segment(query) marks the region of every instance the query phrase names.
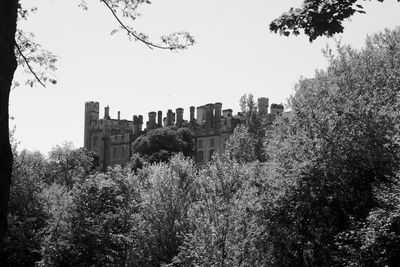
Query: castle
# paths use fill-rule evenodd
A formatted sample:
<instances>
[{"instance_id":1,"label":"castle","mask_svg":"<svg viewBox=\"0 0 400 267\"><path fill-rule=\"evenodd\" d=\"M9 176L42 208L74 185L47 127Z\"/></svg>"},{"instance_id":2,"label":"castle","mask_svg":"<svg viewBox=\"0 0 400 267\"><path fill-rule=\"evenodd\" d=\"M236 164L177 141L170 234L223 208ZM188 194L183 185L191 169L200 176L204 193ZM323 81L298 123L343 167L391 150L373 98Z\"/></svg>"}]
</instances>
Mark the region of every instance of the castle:
<instances>
[{"instance_id":1,"label":"castle","mask_svg":"<svg viewBox=\"0 0 400 267\"><path fill-rule=\"evenodd\" d=\"M112 119L109 114L110 110L108 106L104 108L104 116L101 120L99 117L99 102L85 102L84 137L84 147L89 151L95 152L99 157L100 168L104 170L109 166L122 165L128 163L132 155L131 146L132 142L139 136L144 134L148 131L161 127L174 126L178 128L183 127L189 128L194 133L194 152L193 159L199 165L207 164L214 152L223 152L226 140L231 136L235 127L240 124L245 123L246 119L245 114L240 113L233 115L232 109L228 109L222 110L222 103L208 104L196 108L192 106L190 108L190 117L189 121L183 119L184 108L177 108L175 113L169 110L164 118L162 111L148 113L148 120L143 130L143 115L133 116L133 120L121 120L119 110L117 119ZM268 113L269 103L268 98L262 97L258 99L258 111L262 116L264 125L271 125L278 114L283 113L283 104L272 104Z\"/></svg>"}]
</instances>

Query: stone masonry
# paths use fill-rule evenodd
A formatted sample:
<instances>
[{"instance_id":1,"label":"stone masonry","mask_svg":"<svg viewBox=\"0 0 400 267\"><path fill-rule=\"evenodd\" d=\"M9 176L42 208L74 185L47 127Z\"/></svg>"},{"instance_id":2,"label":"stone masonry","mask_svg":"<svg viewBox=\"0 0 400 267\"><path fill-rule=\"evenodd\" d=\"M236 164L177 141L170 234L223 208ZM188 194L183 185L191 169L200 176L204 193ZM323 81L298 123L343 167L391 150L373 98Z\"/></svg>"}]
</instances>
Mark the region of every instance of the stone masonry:
<instances>
[{"instance_id":1,"label":"stone masonry","mask_svg":"<svg viewBox=\"0 0 400 267\"><path fill-rule=\"evenodd\" d=\"M101 170L106 170L107 166L122 165L128 163L132 154L131 147L132 142L139 136L144 134L148 131L160 127L174 126L179 128L184 127L191 129L194 135L195 143L193 158L198 165L206 164L211 158L213 153L217 152L220 153L224 151L226 141L231 135L236 126L245 122L245 115L241 113L233 114L232 109L228 109L222 110L222 103L207 104L196 108L191 105L189 120L183 120L184 109L178 108L174 111L168 110L164 119L162 116L162 111L148 113L148 121L143 129L144 120L142 115L137 115L133 116L132 120L121 120L119 110L117 120L110 117L110 109L107 105L104 109L104 117L99 119L99 102L85 102L85 108L84 131L84 146L87 150L95 152L99 157ZM267 126L271 125L277 115L283 113L283 104L272 104L268 113L269 103L268 98L262 97L258 99L258 111L263 115L263 124Z\"/></svg>"}]
</instances>

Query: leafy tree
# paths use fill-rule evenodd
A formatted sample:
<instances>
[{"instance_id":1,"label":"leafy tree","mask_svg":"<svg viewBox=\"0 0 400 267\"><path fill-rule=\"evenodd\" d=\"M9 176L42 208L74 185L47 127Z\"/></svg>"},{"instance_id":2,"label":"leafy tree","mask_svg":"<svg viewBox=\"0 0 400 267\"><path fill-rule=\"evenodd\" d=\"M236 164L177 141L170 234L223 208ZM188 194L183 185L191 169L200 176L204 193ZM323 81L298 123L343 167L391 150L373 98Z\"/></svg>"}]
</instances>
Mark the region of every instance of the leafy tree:
<instances>
[{"instance_id":1,"label":"leafy tree","mask_svg":"<svg viewBox=\"0 0 400 267\"><path fill-rule=\"evenodd\" d=\"M138 215L140 208L140 197L137 181L133 175L125 170L120 168L110 169L106 174L99 174L92 176L75 189L72 197L71 218L71 247L69 252L72 257L63 265L74 266L78 265L91 266L124 266L128 264L132 257L135 257L133 249L140 240L137 233L138 229L139 219Z\"/></svg>"},{"instance_id":2,"label":"leafy tree","mask_svg":"<svg viewBox=\"0 0 400 267\"><path fill-rule=\"evenodd\" d=\"M341 23L356 13L365 13L363 10L363 6L356 0L305 0L301 8L292 8L287 12L283 13L280 17L272 21L269 26L270 30L288 36L291 34L298 35L300 34L300 29L303 29L305 34L308 35L310 41L314 41L317 37L325 35L328 36L333 36L334 34L343 32L344 27ZM383 2L385 0L378 0L379 2Z\"/></svg>"},{"instance_id":3,"label":"leafy tree","mask_svg":"<svg viewBox=\"0 0 400 267\"><path fill-rule=\"evenodd\" d=\"M144 135L139 137L133 142L132 146L133 154L137 153L143 157L147 161L151 163L158 162L164 162L168 161L171 156L176 153L181 152L186 156L191 156L193 152L194 141L193 138L193 133L187 128L181 128L177 129L173 127L164 127L151 130Z\"/></svg>"},{"instance_id":4,"label":"leafy tree","mask_svg":"<svg viewBox=\"0 0 400 267\"><path fill-rule=\"evenodd\" d=\"M147 163L138 153L134 153L131 158L129 162L126 167L130 169L134 172L136 173L137 172L141 169L142 169L145 164Z\"/></svg>"},{"instance_id":5,"label":"leafy tree","mask_svg":"<svg viewBox=\"0 0 400 267\"><path fill-rule=\"evenodd\" d=\"M262 123L262 115L258 110L256 102L254 101L254 97L251 93L249 94L245 94L241 97L239 102L242 112L246 118L246 122L247 130L249 134L249 142L251 141L252 144L247 150L251 148L254 151L248 155L255 154L256 159L263 163L266 159L266 157L263 148L263 146L266 130Z\"/></svg>"},{"instance_id":6,"label":"leafy tree","mask_svg":"<svg viewBox=\"0 0 400 267\"><path fill-rule=\"evenodd\" d=\"M27 38L22 31L17 30L17 22L19 17L26 18L29 13L27 10L21 7L19 0L0 1L0 106L0 241L1 243L6 233L7 225L7 217L8 203L12 173L13 159L9 136L9 96L14 74L18 64L16 50L20 59L19 63L24 62L37 81L43 85L43 82L39 79L46 79L50 82L55 82L52 78L47 78L47 75L37 75L30 65L32 60L40 66L44 66L44 69L54 70L54 65L56 58L47 52L41 53L45 57L27 58L24 54L25 51L36 52L38 47ZM160 44L150 41L147 35L136 31L130 26L122 21L121 18L132 21L138 16L137 8L144 4L150 4L150 1L136 0L127 1L117 0L102 0L100 1L116 20L122 31L125 31L133 39L142 42L151 48L165 49L169 50L184 49L193 44L195 39L186 32L173 33L167 36L162 36ZM87 8L86 2L82 0L80 5L84 8Z\"/></svg>"},{"instance_id":7,"label":"leafy tree","mask_svg":"<svg viewBox=\"0 0 400 267\"><path fill-rule=\"evenodd\" d=\"M267 266L269 258L268 253L259 249L259 243L264 243L259 238L265 230L257 222L256 214L260 212L262 198L258 197L266 190L262 186L270 187L270 176L269 169L258 163L239 163L235 160L231 160L228 155L222 155L217 157L198 175L199 191L196 201L192 204L188 213L192 229L187 235L178 255L174 259L173 266ZM271 195L271 191L266 195Z\"/></svg>"},{"instance_id":8,"label":"leafy tree","mask_svg":"<svg viewBox=\"0 0 400 267\"><path fill-rule=\"evenodd\" d=\"M397 266L400 259L400 212L399 185L398 183L393 186L381 188L377 193L380 203L379 207L371 211L365 221L358 223L346 231L338 235L337 242L339 248L339 252L337 256L337 260L340 264L348 266Z\"/></svg>"},{"instance_id":9,"label":"leafy tree","mask_svg":"<svg viewBox=\"0 0 400 267\"><path fill-rule=\"evenodd\" d=\"M68 188L72 188L73 184L84 179L88 175L96 171L98 164L98 156L91 152L88 152L85 148L74 149L71 142L67 142L60 146L58 145L52 149L49 153L48 168L48 172L46 182L50 184L56 182L63 185L67 186Z\"/></svg>"},{"instance_id":10,"label":"leafy tree","mask_svg":"<svg viewBox=\"0 0 400 267\"><path fill-rule=\"evenodd\" d=\"M45 229L49 215L46 209L46 201L42 194L44 187L42 180L46 165L44 156L38 152L29 152L24 150L17 154L14 154L13 181L10 192L10 200L8 220L10 226L7 238L0 248L0 266L34 266L35 262L40 260L40 243L43 238Z\"/></svg>"},{"instance_id":11,"label":"leafy tree","mask_svg":"<svg viewBox=\"0 0 400 267\"><path fill-rule=\"evenodd\" d=\"M41 241L41 259L38 265L41 266L69 266L70 261L73 256L73 250L71 222L72 192L67 187L54 182L53 184L44 188L42 195L46 202L46 211L48 217L44 231L43 238Z\"/></svg>"},{"instance_id":12,"label":"leafy tree","mask_svg":"<svg viewBox=\"0 0 400 267\"><path fill-rule=\"evenodd\" d=\"M235 160L240 163L251 162L255 161L257 159L255 151L256 142L249 132L248 126L240 125L235 128L233 133L227 141L226 144L226 152L229 157Z\"/></svg>"},{"instance_id":13,"label":"leafy tree","mask_svg":"<svg viewBox=\"0 0 400 267\"><path fill-rule=\"evenodd\" d=\"M317 72L314 78L301 80L297 86L295 95L290 99L291 112L278 121L267 142L267 153L272 156L272 162L278 166L277 179L288 180L288 186L283 197L275 208L272 223L277 231L269 233L274 241L273 251L276 261L282 265L330 265L333 261L337 250L335 236L348 229L353 225L366 219L372 210L378 208L380 203L374 192L375 188L385 185L391 186L398 179L400 152L398 133L400 123L398 113L400 106L399 96L400 28L368 37L364 50L358 51L346 46L338 46L338 56L329 54L329 68L325 71Z\"/></svg>"},{"instance_id":14,"label":"leafy tree","mask_svg":"<svg viewBox=\"0 0 400 267\"><path fill-rule=\"evenodd\" d=\"M141 197L142 195L141 215L143 218L141 227L142 231L141 244L139 247L140 255L134 266L159 266L170 263L174 256L178 255L178 249L182 244L184 236L188 233L190 224L188 214L189 207L197 197L197 192L196 169L192 160L185 158L181 153L171 158L170 162L150 165L144 168L139 175L142 184Z\"/></svg>"}]
</instances>

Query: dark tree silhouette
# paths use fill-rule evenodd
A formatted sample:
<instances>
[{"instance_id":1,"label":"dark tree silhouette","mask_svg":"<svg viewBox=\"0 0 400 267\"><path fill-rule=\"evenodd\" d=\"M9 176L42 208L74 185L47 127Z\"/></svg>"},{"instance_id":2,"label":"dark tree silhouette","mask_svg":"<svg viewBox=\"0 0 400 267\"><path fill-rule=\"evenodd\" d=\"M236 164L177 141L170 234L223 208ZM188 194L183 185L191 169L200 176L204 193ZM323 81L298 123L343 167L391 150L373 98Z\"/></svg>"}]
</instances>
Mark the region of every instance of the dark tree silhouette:
<instances>
[{"instance_id":1,"label":"dark tree silhouette","mask_svg":"<svg viewBox=\"0 0 400 267\"><path fill-rule=\"evenodd\" d=\"M363 6L357 3L357 0L305 0L301 8L292 8L287 12L283 13L280 17L272 21L269 26L270 30L276 33L278 32L286 36L291 34L298 35L300 34L300 29L303 29L305 34L309 36L309 40L312 41L321 36L333 36L334 34L343 32L343 21L349 18L356 13L364 13ZM376 0L382 2L385 0Z\"/></svg>"},{"instance_id":2,"label":"dark tree silhouette","mask_svg":"<svg viewBox=\"0 0 400 267\"><path fill-rule=\"evenodd\" d=\"M17 18L18 0L7 0L0 2L0 241L1 243L6 233L7 225L7 213L11 179L13 159L9 136L9 113L8 109L10 89L12 82L14 73L17 67L17 63L14 51L14 44L17 22Z\"/></svg>"}]
</instances>

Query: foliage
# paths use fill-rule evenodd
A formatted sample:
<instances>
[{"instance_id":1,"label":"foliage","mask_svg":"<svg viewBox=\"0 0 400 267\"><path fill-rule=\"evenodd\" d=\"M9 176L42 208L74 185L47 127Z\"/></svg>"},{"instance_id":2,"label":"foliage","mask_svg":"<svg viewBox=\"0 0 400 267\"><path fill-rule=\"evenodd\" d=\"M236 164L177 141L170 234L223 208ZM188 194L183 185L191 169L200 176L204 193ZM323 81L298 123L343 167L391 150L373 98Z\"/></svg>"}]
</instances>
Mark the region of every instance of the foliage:
<instances>
[{"instance_id":1,"label":"foliage","mask_svg":"<svg viewBox=\"0 0 400 267\"><path fill-rule=\"evenodd\" d=\"M226 145L226 152L229 157L241 163L249 162L253 162L256 158L255 149L255 141L253 137L249 132L248 127L240 125L235 128L233 133L231 137L227 140Z\"/></svg>"},{"instance_id":2,"label":"foliage","mask_svg":"<svg viewBox=\"0 0 400 267\"><path fill-rule=\"evenodd\" d=\"M54 74L56 70L56 65L58 57L49 51L42 48L42 46L35 41L35 36L33 33L24 31L22 29L18 28L15 35L15 54L17 59L18 65L24 68L23 72L30 75L23 83L32 87L39 83L43 85L43 86L49 82L53 84L57 82ZM26 21L33 14L37 11L36 7L27 8L19 3L18 14L18 18L19 22ZM20 81L13 80L13 86L14 88L20 85ZM35 75L31 75L33 71Z\"/></svg>"},{"instance_id":3,"label":"foliage","mask_svg":"<svg viewBox=\"0 0 400 267\"><path fill-rule=\"evenodd\" d=\"M43 190L44 185L41 179L44 171L45 161L43 155L38 152L29 152L25 150L18 154L14 154L13 181L10 192L10 196L8 220L9 225L8 236L0 250L0 265L5 266L33 266L36 261L40 260L40 243L43 237L44 231L49 215L45 209L46 202L41 194Z\"/></svg>"},{"instance_id":4,"label":"foliage","mask_svg":"<svg viewBox=\"0 0 400 267\"><path fill-rule=\"evenodd\" d=\"M139 155L141 154L135 153L131 156L131 158L129 162L126 167L136 173L141 169L142 169L147 162Z\"/></svg>"},{"instance_id":5,"label":"foliage","mask_svg":"<svg viewBox=\"0 0 400 267\"><path fill-rule=\"evenodd\" d=\"M34 35L28 34L28 35L17 28L17 21L28 18L30 12L36 11L36 8L23 8L18 0L13 1L0 1L0 57L2 61L0 66L0 163L0 242L2 243L7 231L7 218L10 189L12 175L13 159L12 149L9 136L9 96L11 88L17 86L18 82L13 83L14 74L18 64L25 64L35 78L26 83L32 86L35 80L44 86L43 82L48 81L53 83L57 82L48 76L48 71L54 71L57 58L49 52L41 49L41 47L30 39ZM151 1L135 0L130 1L114 0L101 0L106 6L123 29L127 32L129 36L144 43L150 48L167 49L171 50L184 49L194 44L194 39L188 32L175 33L161 38L163 45L158 45L150 42L145 34L137 33L128 25L124 24L118 16L119 12L124 17L132 20L136 18L136 10L138 6L145 3L149 4ZM30 64L34 64L43 70L34 70ZM69 176L64 182L71 186ZM81 5L86 9L86 1L82 0Z\"/></svg>"},{"instance_id":6,"label":"foliage","mask_svg":"<svg viewBox=\"0 0 400 267\"><path fill-rule=\"evenodd\" d=\"M303 29L305 34L308 36L310 41L314 40L318 37L323 35L332 36L337 33L342 33L344 28L342 22L349 18L356 13L365 13L363 10L363 6L356 0L305 0L301 8L292 8L287 12L283 13L280 17L272 21L269 26L270 30L288 36L291 34L298 35L300 34L300 29ZM378 0L379 2L383 2L385 0Z\"/></svg>"},{"instance_id":7,"label":"foliage","mask_svg":"<svg viewBox=\"0 0 400 267\"><path fill-rule=\"evenodd\" d=\"M242 112L246 119L246 124L248 133L248 141L250 146L247 150L251 149L253 151L247 155L251 158L253 155L261 162L266 162L266 156L263 149L263 145L266 132L265 126L262 123L263 115L258 110L256 102L254 101L254 97L251 93L249 94L245 94L241 97L239 102ZM237 134L243 130L241 128Z\"/></svg>"},{"instance_id":8,"label":"foliage","mask_svg":"<svg viewBox=\"0 0 400 267\"><path fill-rule=\"evenodd\" d=\"M380 207L371 211L365 221L360 223L346 231L338 235L337 242L340 252L337 257L337 261L346 266L397 266L400 259L400 200L399 183L392 187L380 188L377 193L380 203Z\"/></svg>"},{"instance_id":9,"label":"foliage","mask_svg":"<svg viewBox=\"0 0 400 267\"><path fill-rule=\"evenodd\" d=\"M52 149L49 153L48 168L48 173L47 177L46 182L50 184L56 182L69 188L71 188L75 183L80 181L90 174L97 170L98 164L98 156L91 152L86 151L84 148L74 149L72 143L67 142L60 146L58 145Z\"/></svg>"},{"instance_id":10,"label":"foliage","mask_svg":"<svg viewBox=\"0 0 400 267\"><path fill-rule=\"evenodd\" d=\"M71 242L72 238L71 233L71 217L72 195L70 190L64 186L56 183L44 188L42 195L46 201L46 211L49 215L49 216L45 230L44 237L41 243L41 261L39 262L39 266L68 266L70 260L73 256L71 252L73 247Z\"/></svg>"},{"instance_id":11,"label":"foliage","mask_svg":"<svg viewBox=\"0 0 400 267\"><path fill-rule=\"evenodd\" d=\"M185 241L180 250L179 255L174 258L174 266L266 266L269 261L269 254L260 248L262 233L265 228L257 223L259 211L262 206L260 195L262 195L267 191L269 196L273 196L272 183L270 169L266 166L259 163L239 163L225 155L220 155L199 174L199 191L197 201L193 203L189 211L189 215L192 231L186 235Z\"/></svg>"},{"instance_id":12,"label":"foliage","mask_svg":"<svg viewBox=\"0 0 400 267\"><path fill-rule=\"evenodd\" d=\"M56 70L56 64L58 57L53 54L49 51L42 48L40 44L36 43L34 40L34 34L29 32L25 32L21 30L17 30L16 37L18 47L16 49L16 53L17 57L18 65L24 67L24 73L31 75L34 69L36 77L32 76L32 77L25 80L24 84L32 87L39 82L43 85L49 82L55 85L57 82L54 74ZM19 81L13 81L13 86L16 87L20 85Z\"/></svg>"},{"instance_id":13,"label":"foliage","mask_svg":"<svg viewBox=\"0 0 400 267\"><path fill-rule=\"evenodd\" d=\"M147 45L149 48L153 48L175 50L181 50L187 48L195 43L193 36L189 33L184 31L180 32L176 32L168 35L164 35L160 37L160 42L158 43L151 41L148 35L144 33L136 31L131 25L132 22L139 18L141 14L138 11L139 7L145 4L151 4L150 0L133 0L129 1L113 0L100 0L107 7L119 24L118 28L114 29L111 33L112 34L122 31L128 34L129 38L135 41L140 41ZM80 6L85 10L89 7L86 0L81 0Z\"/></svg>"},{"instance_id":14,"label":"foliage","mask_svg":"<svg viewBox=\"0 0 400 267\"><path fill-rule=\"evenodd\" d=\"M261 129L252 95L241 98L248 124L236 128L227 144L225 154L214 156L210 164L199 170L189 158L193 147L193 137L188 129L167 128L150 131L133 145L133 150L137 152L127 168L116 167L104 173L96 173L95 160L86 150L72 148L68 143L54 148L48 158L37 152L20 151L15 153L9 217L10 226L9 237L0 250L0 264L8 266L199 266L397 266L400 258L400 105L400 28L368 37L364 50L356 51L350 47L338 45L336 55L328 50L329 68L316 72L314 78L299 80L295 93L289 100L291 111L280 116L266 137L257 130ZM267 162L260 162L256 151L257 141L265 141L264 153L269 156Z\"/></svg>"},{"instance_id":15,"label":"foliage","mask_svg":"<svg viewBox=\"0 0 400 267\"><path fill-rule=\"evenodd\" d=\"M255 102L254 103L254 98L253 94L249 93L250 94L244 94L239 100L239 105L242 113L250 113L250 115L253 111L256 112L257 112L257 106Z\"/></svg>"},{"instance_id":16,"label":"foliage","mask_svg":"<svg viewBox=\"0 0 400 267\"><path fill-rule=\"evenodd\" d=\"M148 166L139 174L139 178L142 182L142 202L143 232L141 238L141 246L140 251L142 255L140 261L135 264L138 266L157 266L170 263L173 257L176 255L185 235L189 230L189 222L188 211L191 204L197 197L197 190L196 171L193 161L186 158L180 153L171 159L169 163L162 163Z\"/></svg>"},{"instance_id":17,"label":"foliage","mask_svg":"<svg viewBox=\"0 0 400 267\"><path fill-rule=\"evenodd\" d=\"M173 127L163 127L148 131L145 135L138 137L132 144L133 154L137 153L147 161L151 163L158 162L164 162L168 161L171 156L176 153L181 152L186 156L191 156L193 152L194 141L193 138L193 133L187 128L181 128L177 129Z\"/></svg>"},{"instance_id":18,"label":"foliage","mask_svg":"<svg viewBox=\"0 0 400 267\"><path fill-rule=\"evenodd\" d=\"M70 242L73 247L71 253L73 257L69 259L68 264L72 266L76 265L93 266L123 266L129 262L130 258L136 256L131 254L131 250L140 240L137 233L139 220L138 218L140 199L137 183L132 174L118 167L114 169L110 169L107 173L91 176L87 179L73 191L71 211L71 238Z\"/></svg>"},{"instance_id":19,"label":"foliage","mask_svg":"<svg viewBox=\"0 0 400 267\"><path fill-rule=\"evenodd\" d=\"M365 220L373 209L378 208L379 202L374 193L374 188L384 185L390 186L399 171L400 153L398 139L400 101L399 97L400 65L400 28L372 36L367 40L366 47L361 51L356 51L348 47L338 46L338 56L328 54L330 62L327 71L316 72L315 78L301 80L297 86L295 95L290 99L292 113L279 120L267 143L267 152L279 167L278 179L291 181L291 187L287 188L285 196L276 208L273 223L278 231L270 233L277 241L274 246L275 256L279 264L285 265L298 264L324 265L333 262L336 248L335 236L358 222Z\"/></svg>"}]
</instances>

